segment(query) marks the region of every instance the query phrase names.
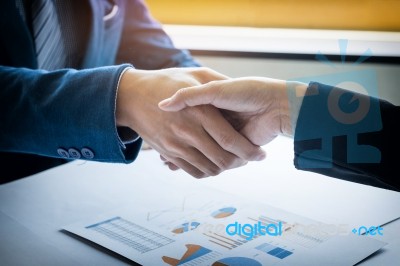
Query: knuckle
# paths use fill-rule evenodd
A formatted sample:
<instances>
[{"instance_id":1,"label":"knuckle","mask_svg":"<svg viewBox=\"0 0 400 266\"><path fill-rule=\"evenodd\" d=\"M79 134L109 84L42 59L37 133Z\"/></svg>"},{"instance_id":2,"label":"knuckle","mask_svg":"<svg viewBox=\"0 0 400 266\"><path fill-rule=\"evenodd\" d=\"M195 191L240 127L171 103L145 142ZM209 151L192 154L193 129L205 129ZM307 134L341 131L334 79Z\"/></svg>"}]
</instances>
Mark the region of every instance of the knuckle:
<instances>
[{"instance_id":1,"label":"knuckle","mask_svg":"<svg viewBox=\"0 0 400 266\"><path fill-rule=\"evenodd\" d=\"M211 69L208 67L203 66L201 67L196 68L197 72L211 72Z\"/></svg>"},{"instance_id":2,"label":"knuckle","mask_svg":"<svg viewBox=\"0 0 400 266\"><path fill-rule=\"evenodd\" d=\"M189 134L190 134L190 126L189 128L186 124L179 121L172 121L169 126L169 130L170 130L172 135L174 135L174 139L178 134L179 137L183 137Z\"/></svg>"},{"instance_id":3,"label":"knuckle","mask_svg":"<svg viewBox=\"0 0 400 266\"><path fill-rule=\"evenodd\" d=\"M188 94L189 91L188 88L183 88L179 89L176 93L174 97L177 99L185 99L187 94Z\"/></svg>"},{"instance_id":4,"label":"knuckle","mask_svg":"<svg viewBox=\"0 0 400 266\"><path fill-rule=\"evenodd\" d=\"M220 145L226 150L230 150L236 145L237 139L234 135L228 134L222 134L220 137Z\"/></svg>"},{"instance_id":5,"label":"knuckle","mask_svg":"<svg viewBox=\"0 0 400 266\"><path fill-rule=\"evenodd\" d=\"M233 163L232 159L224 157L221 157L218 162L218 164L221 168L225 170L230 168L231 164Z\"/></svg>"},{"instance_id":6,"label":"knuckle","mask_svg":"<svg viewBox=\"0 0 400 266\"><path fill-rule=\"evenodd\" d=\"M171 129L175 136L177 142L178 141L182 145L184 142L188 146L200 147L205 144L202 142L204 141L203 137L204 133L202 128L201 127L200 122L194 122L188 121L188 123L184 124L171 124ZM192 116L192 121L199 121L200 117L196 116Z\"/></svg>"},{"instance_id":7,"label":"knuckle","mask_svg":"<svg viewBox=\"0 0 400 266\"><path fill-rule=\"evenodd\" d=\"M160 144L163 154L164 158L168 160L168 158L174 158L179 157L179 156L181 153L181 148L179 144L173 139L164 139Z\"/></svg>"},{"instance_id":8,"label":"knuckle","mask_svg":"<svg viewBox=\"0 0 400 266\"><path fill-rule=\"evenodd\" d=\"M210 80L210 77L212 77L214 72L211 68L207 67L200 67L195 70L194 74L196 77L198 79L203 83Z\"/></svg>"},{"instance_id":9,"label":"knuckle","mask_svg":"<svg viewBox=\"0 0 400 266\"><path fill-rule=\"evenodd\" d=\"M193 143L193 140L197 139L192 135L194 135L193 128L192 128L185 126L177 126L173 129L175 134L179 137L180 141L188 141L191 143Z\"/></svg>"},{"instance_id":10,"label":"knuckle","mask_svg":"<svg viewBox=\"0 0 400 266\"><path fill-rule=\"evenodd\" d=\"M170 152L175 146L175 142L174 140L170 138L165 138L167 139L163 139L160 143L160 145L164 151L169 151L165 153L170 154Z\"/></svg>"},{"instance_id":11,"label":"knuckle","mask_svg":"<svg viewBox=\"0 0 400 266\"><path fill-rule=\"evenodd\" d=\"M224 170L231 169L244 165L246 162L246 161L240 158L233 156L231 156L227 158L221 158L219 162L219 166Z\"/></svg>"}]
</instances>

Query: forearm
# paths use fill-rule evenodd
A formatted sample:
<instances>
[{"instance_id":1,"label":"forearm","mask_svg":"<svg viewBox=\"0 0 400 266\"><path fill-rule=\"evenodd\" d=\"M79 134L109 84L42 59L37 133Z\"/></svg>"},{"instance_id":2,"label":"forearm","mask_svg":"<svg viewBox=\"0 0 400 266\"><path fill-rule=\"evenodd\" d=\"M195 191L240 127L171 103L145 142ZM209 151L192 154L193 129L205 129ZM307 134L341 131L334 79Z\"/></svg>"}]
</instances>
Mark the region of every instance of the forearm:
<instances>
[{"instance_id":1,"label":"forearm","mask_svg":"<svg viewBox=\"0 0 400 266\"><path fill-rule=\"evenodd\" d=\"M298 119L294 138L295 142L295 165L298 169L316 172L326 175L350 181L395 190L400 190L399 180L394 179L395 163L391 154L395 154L395 147L400 147L398 137L399 131L395 128L394 119L399 113L399 108L378 99L354 93L318 83L311 83L303 100ZM350 112L345 110L351 107L350 103L358 103L357 109ZM348 105L346 101L338 101L339 97L342 99L356 97L357 101L349 101Z\"/></svg>"},{"instance_id":2,"label":"forearm","mask_svg":"<svg viewBox=\"0 0 400 266\"><path fill-rule=\"evenodd\" d=\"M120 142L116 131L115 110L117 87L120 74L128 65L108 67L76 71L77 70L66 69L50 72L20 68L0 67L1 77L0 81L2 88L0 92L0 115L2 123L0 130L0 149L4 151L13 152L30 153L53 157L61 157L57 151L61 148L65 150L73 148L79 151L84 148L89 148L94 154L93 160L115 162L131 162L136 156L141 142L126 147Z\"/></svg>"},{"instance_id":3,"label":"forearm","mask_svg":"<svg viewBox=\"0 0 400 266\"><path fill-rule=\"evenodd\" d=\"M286 81L286 90L282 92L282 102L280 106L281 108L281 131L282 135L287 136L293 138L296 129L298 117L305 93L306 93L308 85L304 83L292 81Z\"/></svg>"}]
</instances>

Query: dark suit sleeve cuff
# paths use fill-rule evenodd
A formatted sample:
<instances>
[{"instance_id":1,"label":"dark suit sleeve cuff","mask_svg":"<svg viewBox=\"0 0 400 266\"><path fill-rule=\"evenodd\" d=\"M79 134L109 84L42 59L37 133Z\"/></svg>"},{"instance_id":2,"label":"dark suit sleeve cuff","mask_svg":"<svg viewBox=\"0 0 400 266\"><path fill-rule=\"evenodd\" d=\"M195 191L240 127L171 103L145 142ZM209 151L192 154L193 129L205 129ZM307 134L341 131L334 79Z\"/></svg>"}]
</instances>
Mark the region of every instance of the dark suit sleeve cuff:
<instances>
[{"instance_id":1,"label":"dark suit sleeve cuff","mask_svg":"<svg viewBox=\"0 0 400 266\"><path fill-rule=\"evenodd\" d=\"M314 172L348 181L394 190L399 190L398 182L390 171L395 164L385 149L391 145L383 145L384 141L394 143L397 137L391 137L390 121L383 122L381 104L385 105L385 103L374 97L318 83L310 82L300 110L294 138L294 164L297 169Z\"/></svg>"}]
</instances>

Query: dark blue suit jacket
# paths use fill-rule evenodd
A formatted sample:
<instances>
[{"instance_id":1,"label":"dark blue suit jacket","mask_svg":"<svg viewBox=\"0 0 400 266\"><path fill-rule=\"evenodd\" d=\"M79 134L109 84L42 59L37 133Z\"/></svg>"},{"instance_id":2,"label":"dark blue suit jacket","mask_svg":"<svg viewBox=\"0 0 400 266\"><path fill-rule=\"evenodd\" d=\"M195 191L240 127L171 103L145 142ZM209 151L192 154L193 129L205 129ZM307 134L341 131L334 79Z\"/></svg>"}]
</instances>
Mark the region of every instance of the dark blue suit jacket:
<instances>
[{"instance_id":1,"label":"dark blue suit jacket","mask_svg":"<svg viewBox=\"0 0 400 266\"><path fill-rule=\"evenodd\" d=\"M175 48L159 23L152 18L142 0L91 0L73 1L74 5L85 5L87 12L77 12L69 19L77 21L85 28L85 38L79 66L74 69L66 68L54 71L38 70L34 44L28 22L23 20L13 0L0 1L0 26L1 32L0 55L0 162L2 173L9 177L29 174L40 169L26 171L22 169L34 168L42 164L39 168L46 168L60 163L58 149L68 150L72 148L78 151L88 149L93 152L93 160L107 162L129 163L135 159L140 148L141 140L125 145L120 139L116 130L115 113L116 92L120 75L125 68L131 65L143 69L156 69L181 66L198 66L189 53ZM109 11L110 4L118 6L118 11L110 18L103 20ZM18 168L11 168L10 161L18 164Z\"/></svg>"},{"instance_id":2,"label":"dark blue suit jacket","mask_svg":"<svg viewBox=\"0 0 400 266\"><path fill-rule=\"evenodd\" d=\"M294 139L294 149L295 153L294 164L297 169L310 171L345 180L392 190L400 191L400 183L397 153L400 147L400 129L398 125L400 114L400 108L384 100L318 83L310 83L306 95L303 100L298 119ZM334 106L328 102L334 102ZM338 102L332 101L337 98Z\"/></svg>"}]
</instances>

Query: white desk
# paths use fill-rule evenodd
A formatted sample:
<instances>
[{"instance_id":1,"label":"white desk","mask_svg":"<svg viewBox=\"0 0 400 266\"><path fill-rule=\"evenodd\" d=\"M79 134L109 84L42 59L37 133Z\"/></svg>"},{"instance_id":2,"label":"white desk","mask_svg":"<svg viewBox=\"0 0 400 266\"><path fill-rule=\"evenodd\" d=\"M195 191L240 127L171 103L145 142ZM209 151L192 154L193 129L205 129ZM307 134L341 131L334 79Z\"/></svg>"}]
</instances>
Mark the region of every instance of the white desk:
<instances>
[{"instance_id":1,"label":"white desk","mask_svg":"<svg viewBox=\"0 0 400 266\"><path fill-rule=\"evenodd\" d=\"M124 205L131 204L146 205L140 201L140 193L152 193L152 186L177 182L190 185L209 186L247 198L272 205L322 222L346 224L350 226L371 225L380 225L400 217L400 193L342 181L311 173L295 170L292 164L293 154L291 140L281 137L265 147L268 153L267 160L257 163L250 163L245 167L225 172L219 176L201 180L195 180L181 171L173 172L163 165L155 151L143 151L135 163L128 165L76 161L21 180L0 186L0 251L1 265L122 265L132 263L117 255L60 231L63 226L80 220L94 217ZM378 238L389 244L359 265L392 265L400 260L400 220L384 225L384 235Z\"/></svg>"}]
</instances>

